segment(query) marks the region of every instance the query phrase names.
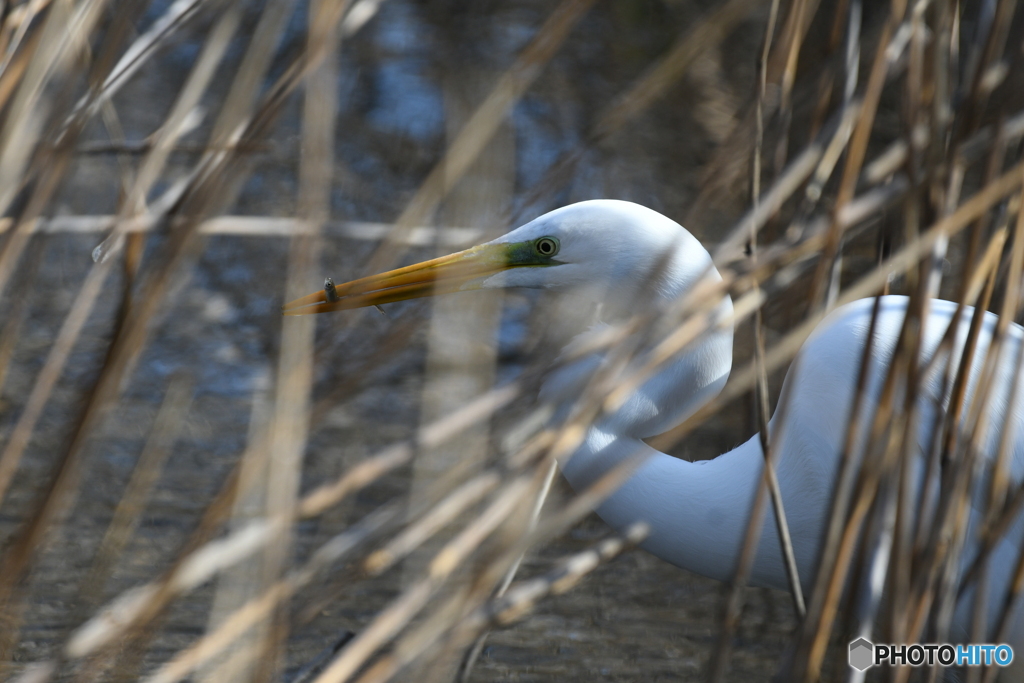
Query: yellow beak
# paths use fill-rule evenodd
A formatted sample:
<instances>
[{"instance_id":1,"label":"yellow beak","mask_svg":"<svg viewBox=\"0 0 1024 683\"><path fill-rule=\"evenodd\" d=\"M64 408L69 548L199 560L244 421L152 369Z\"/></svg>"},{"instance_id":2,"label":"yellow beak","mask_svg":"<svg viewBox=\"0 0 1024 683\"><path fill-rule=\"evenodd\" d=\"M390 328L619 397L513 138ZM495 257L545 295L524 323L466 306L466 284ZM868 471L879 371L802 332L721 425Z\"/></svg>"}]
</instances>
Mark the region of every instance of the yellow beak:
<instances>
[{"instance_id":1,"label":"yellow beak","mask_svg":"<svg viewBox=\"0 0 1024 683\"><path fill-rule=\"evenodd\" d=\"M516 262L516 245L499 243L479 245L453 254L334 286L329 281L325 289L287 303L283 308L285 315L300 315L365 307L453 292L479 288L478 280L518 265L534 265Z\"/></svg>"}]
</instances>

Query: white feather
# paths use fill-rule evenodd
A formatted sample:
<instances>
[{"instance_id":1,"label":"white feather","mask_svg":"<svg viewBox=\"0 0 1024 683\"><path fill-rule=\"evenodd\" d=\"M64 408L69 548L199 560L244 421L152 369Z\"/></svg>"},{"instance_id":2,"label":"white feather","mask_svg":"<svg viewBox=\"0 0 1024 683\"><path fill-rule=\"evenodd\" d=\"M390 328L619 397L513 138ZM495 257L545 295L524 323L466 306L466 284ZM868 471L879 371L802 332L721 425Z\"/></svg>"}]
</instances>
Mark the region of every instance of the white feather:
<instances>
[{"instance_id":1,"label":"white feather","mask_svg":"<svg viewBox=\"0 0 1024 683\"><path fill-rule=\"evenodd\" d=\"M732 353L732 333L722 332L700 338L631 396L621 409L592 426L583 445L562 468L572 487L583 488L623 459L641 450L649 457L639 471L597 510L601 517L619 531L640 519L650 523L652 531L643 547L667 561L700 574L730 581L764 461L757 436L713 460L691 463L654 451L640 439L669 430L719 393L729 375ZM495 241L517 242L552 236L560 241L557 267L512 269L489 279L482 286L562 288L581 292L601 303L606 319L629 312L655 270L654 296L664 302L687 293L701 277L719 279L707 250L684 228L656 212L628 202L601 200L571 205L544 215ZM869 328L873 300L861 300L834 311L805 343L786 378L782 392L789 405L785 427L772 420L769 430L779 442L778 475L803 587L812 585L856 384L856 376ZM882 299L869 375L868 408L860 423L867 429L906 313L907 298L889 295ZM989 407L984 457L994 457L1013 382L1022 382L1014 364L1024 329L1011 323ZM989 567L990 628L1003 602L1024 535L1023 517L997 550ZM769 505L751 578L753 584L788 589L773 513ZM943 394L942 363L925 378L918 408L920 413L916 472L920 488L922 455L938 412L950 399ZM541 393L546 400L573 402L601 358L592 356L550 375ZM921 362L932 356L957 307L950 302L932 301L926 325ZM1024 478L1024 388L1006 424L1013 430L1011 476L1014 486ZM970 375L968 398L974 391L997 318L987 313ZM969 633L971 591L957 608L954 631L960 639ZM968 307L961 318L953 358L959 358L973 310ZM1016 618L1013 643L1024 644L1024 618ZM973 537L962 555L965 567L978 550ZM722 313L732 312L728 297L719 304ZM975 510L972 528L980 521Z\"/></svg>"}]
</instances>

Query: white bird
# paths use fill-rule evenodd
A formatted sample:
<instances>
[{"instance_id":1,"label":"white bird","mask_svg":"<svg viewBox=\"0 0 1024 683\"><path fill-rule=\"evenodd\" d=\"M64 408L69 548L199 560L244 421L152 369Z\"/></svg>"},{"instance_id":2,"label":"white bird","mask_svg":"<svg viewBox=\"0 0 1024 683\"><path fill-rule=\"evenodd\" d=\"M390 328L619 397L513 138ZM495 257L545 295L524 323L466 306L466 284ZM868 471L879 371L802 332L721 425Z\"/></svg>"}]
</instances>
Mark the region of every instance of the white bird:
<instances>
[{"instance_id":1,"label":"white bird","mask_svg":"<svg viewBox=\"0 0 1024 683\"><path fill-rule=\"evenodd\" d=\"M548 213L495 240L451 255L326 289L285 306L288 315L354 308L461 290L517 287L557 289L574 300L598 302L600 322L611 323L629 313L644 296L661 306L687 294L701 278L721 279L707 250L683 227L657 212L626 201L598 200L578 203ZM731 580L764 462L758 435L712 460L688 462L657 451L642 441L679 424L722 390L732 366L732 329L705 333L629 396L619 409L591 426L582 445L562 467L566 479L578 491L639 449L648 457L636 473L596 510L602 519L620 531L639 519L652 527L643 548L680 567L719 580ZM785 425L769 423L779 482L802 586L811 589L836 479L874 300L867 298L832 311L803 345L784 382L781 401L789 401ZM903 296L884 296L880 304L862 423L868 429L909 301ZM1011 323L989 402L985 457L994 459L1013 381L1024 380L1014 366L1024 329ZM1024 518L1018 519L993 554L989 567L989 633L1005 599L1024 537ZM788 581L773 513L769 505L751 575L751 584L788 590ZM937 363L921 385L918 455L914 464L919 491L924 470L920 453L927 449L934 422L950 399L942 395L944 363ZM543 399L567 405L576 399L601 358L592 355L549 374L540 393ZM1024 476L1024 386L1006 424L1013 432L1010 466L1011 486L1019 486ZM922 362L931 357L957 308L952 302L931 301L922 347ZM976 386L997 318L987 312L970 375L968 401ZM970 632L972 591L968 591L956 609L952 636L963 642ZM973 311L964 309L952 360L959 359ZM1018 610L1011 642L1024 643L1024 610ZM964 551L961 566L966 568L978 549L974 539ZM718 315L730 316L733 305L727 296L717 306ZM971 521L972 540L983 510L975 509ZM980 483L973 498L976 508L983 506ZM936 512L936 500L925 509Z\"/></svg>"}]
</instances>

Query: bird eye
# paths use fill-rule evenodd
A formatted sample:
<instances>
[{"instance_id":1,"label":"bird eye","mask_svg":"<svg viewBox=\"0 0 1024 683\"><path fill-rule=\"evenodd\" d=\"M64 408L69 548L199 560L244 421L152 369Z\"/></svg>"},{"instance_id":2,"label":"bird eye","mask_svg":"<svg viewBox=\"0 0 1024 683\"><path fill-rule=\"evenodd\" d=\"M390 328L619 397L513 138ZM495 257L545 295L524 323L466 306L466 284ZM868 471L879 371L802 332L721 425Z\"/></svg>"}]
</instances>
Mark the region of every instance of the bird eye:
<instances>
[{"instance_id":1,"label":"bird eye","mask_svg":"<svg viewBox=\"0 0 1024 683\"><path fill-rule=\"evenodd\" d=\"M539 239L535 242L534 247L538 255L545 257L551 257L558 253L559 248L559 244L556 239L549 237L544 237Z\"/></svg>"}]
</instances>

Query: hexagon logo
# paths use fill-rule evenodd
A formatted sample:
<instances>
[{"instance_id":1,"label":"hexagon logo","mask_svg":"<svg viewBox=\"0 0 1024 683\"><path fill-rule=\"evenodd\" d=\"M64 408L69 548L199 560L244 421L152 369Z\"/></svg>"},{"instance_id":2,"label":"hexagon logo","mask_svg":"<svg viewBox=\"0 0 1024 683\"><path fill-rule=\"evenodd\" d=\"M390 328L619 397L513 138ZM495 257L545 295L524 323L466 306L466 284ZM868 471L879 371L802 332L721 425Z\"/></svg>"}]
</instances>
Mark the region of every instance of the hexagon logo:
<instances>
[{"instance_id":1,"label":"hexagon logo","mask_svg":"<svg viewBox=\"0 0 1024 683\"><path fill-rule=\"evenodd\" d=\"M849 662L850 666L860 671L864 671L873 665L873 644L865 638L861 637L849 644Z\"/></svg>"}]
</instances>

